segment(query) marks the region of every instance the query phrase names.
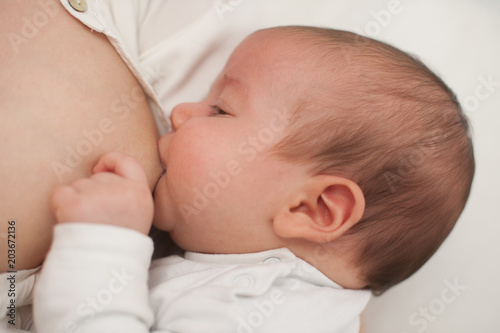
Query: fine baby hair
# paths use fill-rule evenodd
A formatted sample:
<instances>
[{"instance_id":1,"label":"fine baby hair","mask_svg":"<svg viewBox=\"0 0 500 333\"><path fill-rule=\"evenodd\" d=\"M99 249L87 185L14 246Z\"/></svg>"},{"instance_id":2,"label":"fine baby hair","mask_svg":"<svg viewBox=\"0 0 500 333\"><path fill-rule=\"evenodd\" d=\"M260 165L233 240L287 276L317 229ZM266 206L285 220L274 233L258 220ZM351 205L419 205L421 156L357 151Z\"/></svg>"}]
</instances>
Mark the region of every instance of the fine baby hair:
<instances>
[{"instance_id":1,"label":"fine baby hair","mask_svg":"<svg viewBox=\"0 0 500 333\"><path fill-rule=\"evenodd\" d=\"M309 166L312 174L332 174L348 178L356 182L364 194L366 206L362 219L342 236L352 239L356 245L351 251L352 259L360 268L367 287L377 295L410 276L430 258L451 231L464 207L470 191L475 165L468 121L454 95L444 82L417 59L385 43L344 31L311 27L292 26L272 28L287 38L293 38L303 43L304 61L318 73L318 84L305 92L301 92L285 138L272 149L283 158L304 163Z\"/></svg>"}]
</instances>

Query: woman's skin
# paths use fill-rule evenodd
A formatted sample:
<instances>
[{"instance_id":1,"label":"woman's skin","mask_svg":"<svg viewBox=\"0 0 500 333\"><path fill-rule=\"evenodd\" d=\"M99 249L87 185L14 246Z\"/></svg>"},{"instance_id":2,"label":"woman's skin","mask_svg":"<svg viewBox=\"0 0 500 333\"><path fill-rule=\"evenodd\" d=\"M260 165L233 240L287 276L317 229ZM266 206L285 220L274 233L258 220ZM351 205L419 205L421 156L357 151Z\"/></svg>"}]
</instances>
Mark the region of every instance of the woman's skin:
<instances>
[{"instance_id":1,"label":"woman's skin","mask_svg":"<svg viewBox=\"0 0 500 333\"><path fill-rule=\"evenodd\" d=\"M57 0L1 0L0 5L0 157L0 272L33 268L41 264L50 245L54 220L49 205L49 197L56 186L90 174L93 166L101 155L110 151L121 151L134 156L145 168L150 187L153 188L162 170L157 154L158 132L143 92L136 79L104 35L94 32L70 15ZM15 220L15 267L9 267L7 241L8 223Z\"/></svg>"}]
</instances>

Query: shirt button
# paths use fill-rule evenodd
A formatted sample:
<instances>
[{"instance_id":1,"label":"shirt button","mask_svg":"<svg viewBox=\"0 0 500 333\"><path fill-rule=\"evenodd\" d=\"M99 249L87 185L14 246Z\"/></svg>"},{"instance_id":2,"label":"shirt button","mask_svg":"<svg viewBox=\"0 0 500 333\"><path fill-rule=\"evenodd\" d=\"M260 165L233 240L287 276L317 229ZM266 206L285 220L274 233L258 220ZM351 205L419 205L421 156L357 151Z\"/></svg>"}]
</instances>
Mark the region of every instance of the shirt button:
<instances>
[{"instance_id":1,"label":"shirt button","mask_svg":"<svg viewBox=\"0 0 500 333\"><path fill-rule=\"evenodd\" d=\"M253 276L249 274L240 274L242 275L238 275L233 281L233 286L240 288L248 289L254 286L255 280Z\"/></svg>"},{"instance_id":2,"label":"shirt button","mask_svg":"<svg viewBox=\"0 0 500 333\"><path fill-rule=\"evenodd\" d=\"M74 10L81 12L85 12L88 8L86 0L69 0L69 3Z\"/></svg>"},{"instance_id":3,"label":"shirt button","mask_svg":"<svg viewBox=\"0 0 500 333\"><path fill-rule=\"evenodd\" d=\"M276 263L280 262L280 259L276 257L270 257L264 260L264 264L269 264Z\"/></svg>"}]
</instances>

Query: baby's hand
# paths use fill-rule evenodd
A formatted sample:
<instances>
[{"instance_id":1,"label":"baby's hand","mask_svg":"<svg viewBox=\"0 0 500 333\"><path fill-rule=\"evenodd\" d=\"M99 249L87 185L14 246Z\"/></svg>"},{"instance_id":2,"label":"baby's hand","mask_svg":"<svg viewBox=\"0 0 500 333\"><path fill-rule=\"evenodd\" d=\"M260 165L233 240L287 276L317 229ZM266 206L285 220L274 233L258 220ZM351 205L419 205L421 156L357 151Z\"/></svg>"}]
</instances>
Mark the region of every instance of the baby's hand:
<instances>
[{"instance_id":1,"label":"baby's hand","mask_svg":"<svg viewBox=\"0 0 500 333\"><path fill-rule=\"evenodd\" d=\"M93 169L93 175L89 178L78 179L68 186L61 186L56 189L51 198L52 209L58 223L75 222L81 222L114 225L133 229L144 234L148 233L152 223L154 210L152 196L145 173L141 165L133 158L122 153L112 152L102 156Z\"/></svg>"}]
</instances>

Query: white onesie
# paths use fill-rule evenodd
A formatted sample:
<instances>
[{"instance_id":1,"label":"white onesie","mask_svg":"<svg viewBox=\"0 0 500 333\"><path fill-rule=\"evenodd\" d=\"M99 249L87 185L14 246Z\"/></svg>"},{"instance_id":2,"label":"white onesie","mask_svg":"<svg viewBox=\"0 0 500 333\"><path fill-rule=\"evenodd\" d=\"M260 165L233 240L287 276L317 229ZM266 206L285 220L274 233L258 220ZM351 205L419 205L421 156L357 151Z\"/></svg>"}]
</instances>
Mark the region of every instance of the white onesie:
<instances>
[{"instance_id":1,"label":"white onesie","mask_svg":"<svg viewBox=\"0 0 500 333\"><path fill-rule=\"evenodd\" d=\"M139 333L153 332L170 333L276 332L359 333L359 316L372 294L366 290L351 290L342 288L306 262L298 258L286 248L248 254L221 255L186 253L185 257L173 256L153 261L148 273L153 245L150 238L132 230L114 226L77 223L56 225L53 245L50 251L35 289L35 315L36 333L98 333L102 332Z\"/></svg>"}]
</instances>

